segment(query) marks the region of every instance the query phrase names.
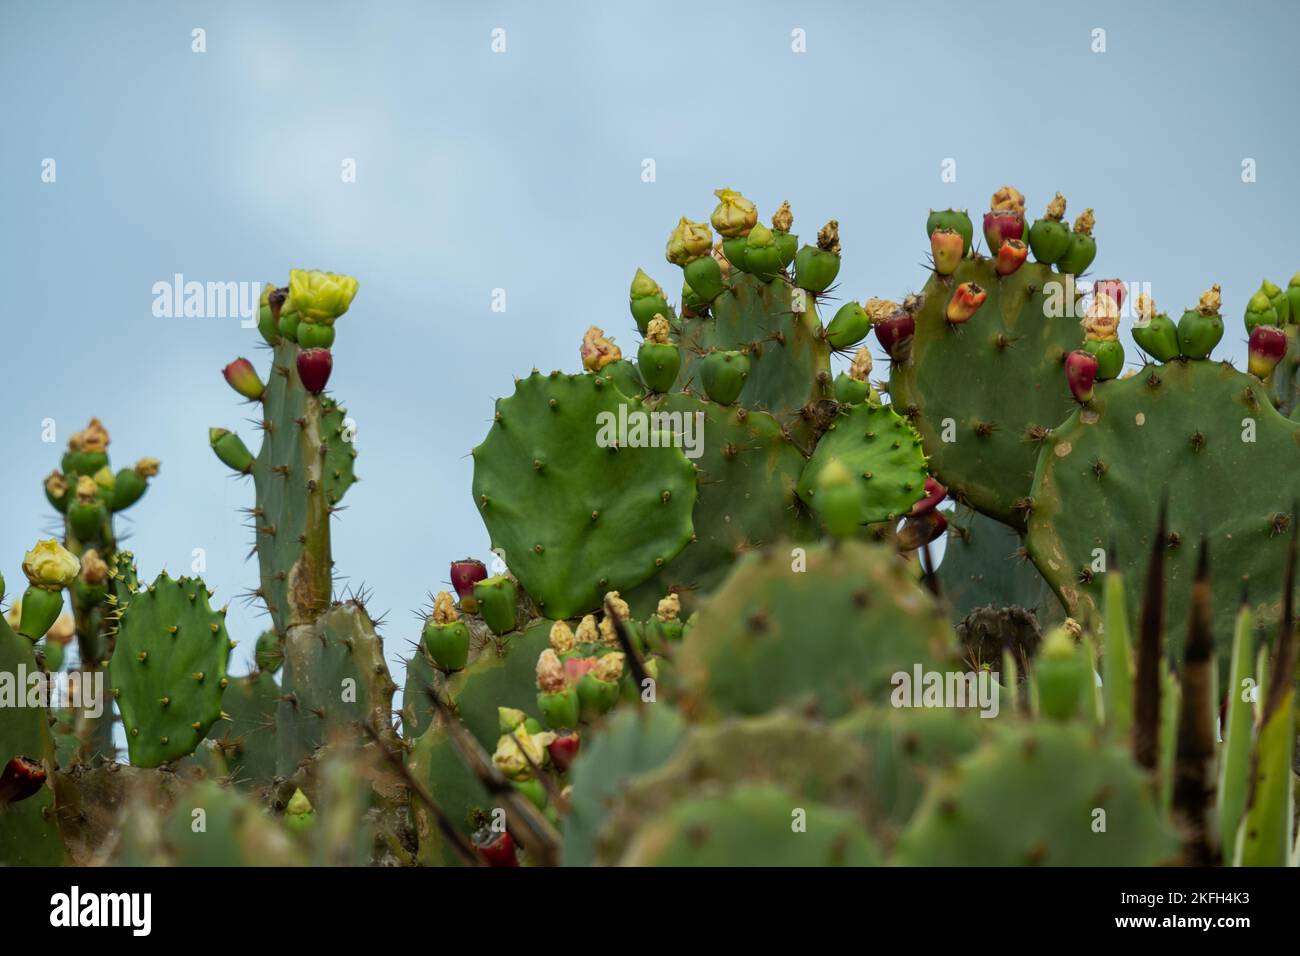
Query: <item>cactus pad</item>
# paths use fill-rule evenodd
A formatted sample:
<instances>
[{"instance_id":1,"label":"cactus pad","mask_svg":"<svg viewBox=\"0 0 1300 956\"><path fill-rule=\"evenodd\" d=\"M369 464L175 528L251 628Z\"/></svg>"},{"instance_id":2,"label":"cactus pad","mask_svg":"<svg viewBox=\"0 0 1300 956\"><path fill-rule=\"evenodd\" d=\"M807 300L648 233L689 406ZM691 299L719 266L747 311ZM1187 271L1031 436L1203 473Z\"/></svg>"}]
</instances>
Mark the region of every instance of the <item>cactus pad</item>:
<instances>
[{"instance_id":1,"label":"cactus pad","mask_svg":"<svg viewBox=\"0 0 1300 956\"><path fill-rule=\"evenodd\" d=\"M605 592L635 588L674 558L690 540L696 491L694 469L680 449L672 447L601 447L597 442L603 414L617 424L621 409L638 414L645 409L616 390L607 378L597 375L568 376L557 372L547 375L535 373L517 383L513 397L499 400L494 423L484 442L474 449L474 499L496 549L503 549L506 563L547 617L560 619L598 608Z\"/></svg>"},{"instance_id":2,"label":"cactus pad","mask_svg":"<svg viewBox=\"0 0 1300 956\"><path fill-rule=\"evenodd\" d=\"M811 705L827 717L841 716L859 702L886 702L893 673L915 666L939 667L950 652L951 631L935 602L912 577L890 548L847 540L836 545L791 550L774 548L745 558L700 613L683 642L676 664L693 713L704 715L761 713L780 706Z\"/></svg>"},{"instance_id":3,"label":"cactus pad","mask_svg":"<svg viewBox=\"0 0 1300 956\"><path fill-rule=\"evenodd\" d=\"M155 767L191 754L221 714L221 701L227 684L226 669L231 643L225 624L225 612L212 609L206 585L198 578L171 579L164 571L149 587L139 589L118 603L118 634L108 674L123 722L132 764L139 767Z\"/></svg>"},{"instance_id":4,"label":"cactus pad","mask_svg":"<svg viewBox=\"0 0 1300 956\"><path fill-rule=\"evenodd\" d=\"M1023 501L1028 497L1040 439L1074 408L1060 366L1066 354L1080 345L1083 337L1075 317L1048 315L1050 303L1072 303L1068 284L1047 265L1027 263L1010 276L998 277L992 259L963 259L952 277L932 276L922 294L923 304L915 316L915 333L909 357L891 367L890 396L896 408L908 415L921 437L934 474L957 499L1013 527L1024 529ZM956 285L974 281L989 293L972 319L953 327L946 319L946 307Z\"/></svg>"}]
</instances>

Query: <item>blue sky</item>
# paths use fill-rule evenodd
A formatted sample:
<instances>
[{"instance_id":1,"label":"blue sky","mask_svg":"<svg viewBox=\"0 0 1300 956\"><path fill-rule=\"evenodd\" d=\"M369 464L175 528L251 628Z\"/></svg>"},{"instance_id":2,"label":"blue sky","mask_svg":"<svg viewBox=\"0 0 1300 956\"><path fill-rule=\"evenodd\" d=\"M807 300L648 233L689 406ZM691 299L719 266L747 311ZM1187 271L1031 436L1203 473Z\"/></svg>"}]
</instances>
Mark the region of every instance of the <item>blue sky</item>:
<instances>
[{"instance_id":1,"label":"blue sky","mask_svg":"<svg viewBox=\"0 0 1300 956\"><path fill-rule=\"evenodd\" d=\"M741 188L768 215L786 198L805 237L832 216L841 222L844 295L898 297L923 285L927 209L957 204L979 212L1004 181L1021 188L1035 217L1056 190L1097 212L1095 275L1149 282L1160 307L1177 316L1213 281L1223 284L1228 332L1216 355L1244 360L1243 304L1265 275L1282 285L1300 266L1294 47L1300 8L1288 3L672 3L5 2L0 11L0 273L3 277L0 568L19 591L21 554L51 522L40 484L61 453L41 440L42 420L55 419L60 442L96 414L110 427L118 467L147 454L163 459L162 473L127 525L144 574L188 571L193 548L207 550L207 581L227 598L257 583L238 509L252 503L252 484L232 480L206 447L209 425L237 426L255 448L256 436L218 370L240 354L266 365L255 333L231 319L157 319L151 314L153 284L179 273L197 281L282 281L291 267L319 267L357 275L362 291L338 328L332 389L358 421L359 475L334 534L338 571L373 590L372 610L389 610L388 648L395 660L419 627L409 612L446 583L448 560L488 548L470 497L470 448L484 437L496 398L532 367L577 369L581 332L594 322L628 348L637 342L625 302L632 273L642 265L672 291L681 280L663 258L663 242L680 215L706 219L718 186ZM245 660L265 619L234 604L229 622ZM943 159L957 160L957 182L940 182ZM193 29L205 30L206 53L191 52ZM41 182L44 159L56 160L57 181ZM356 183L341 181L344 160L356 160ZM1257 182L1242 182L1244 159L1256 161ZM490 309L496 288L506 289L506 312ZM805 31L806 53L792 52L793 30ZM1106 52L1093 53L1094 29L1105 30ZM505 29L505 53L491 51L496 28ZM644 159L655 160L655 181L641 180Z\"/></svg>"}]
</instances>

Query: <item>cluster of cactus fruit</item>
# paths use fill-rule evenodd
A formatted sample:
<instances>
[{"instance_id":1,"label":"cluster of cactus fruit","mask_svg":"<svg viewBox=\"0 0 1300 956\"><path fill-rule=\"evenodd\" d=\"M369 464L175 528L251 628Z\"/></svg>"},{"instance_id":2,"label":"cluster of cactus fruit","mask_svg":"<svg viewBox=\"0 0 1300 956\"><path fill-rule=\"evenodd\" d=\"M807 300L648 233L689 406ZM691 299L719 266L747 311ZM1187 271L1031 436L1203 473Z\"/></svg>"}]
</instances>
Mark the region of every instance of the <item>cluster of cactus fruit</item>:
<instances>
[{"instance_id":1,"label":"cluster of cactus fruit","mask_svg":"<svg viewBox=\"0 0 1300 956\"><path fill-rule=\"evenodd\" d=\"M1300 462L1296 364L1300 274L1285 291L1267 282L1248 302L1249 371L1209 359L1224 332L1218 285L1176 323L1117 280L1078 284L1097 254L1090 208L1068 228L1061 194L1030 224L1019 191L999 188L982 220L982 250L969 214L949 208L927 218L932 272L918 294L837 303L842 241L834 218L801 245L788 202L764 224L750 199L724 188L708 222L681 218L665 247L683 282L676 307L647 271L636 270L628 305L642 340L632 362L599 326L582 335L580 374L530 372L502 399L474 459L473 496L499 567L470 558L451 563L448 588L434 594L406 667L401 706L365 596L337 593L330 523L355 478L351 420L327 389L337 322L351 307L356 280L303 270L263 293L258 329L272 356L265 378L242 357L224 368L225 381L255 409L263 439L256 455L234 431L211 429L212 452L238 476L251 476L258 585L247 594L270 614L249 675L231 676L225 612L200 578L140 577L134 554L118 549L112 516L142 497L157 461L112 473L100 422L75 435L45 494L63 518L63 539L40 542L22 564L30 585L0 622L0 674L70 675L107 691L102 715L60 705L22 706L0 685L0 863L492 865L1297 864L1294 595L1297 529L1287 478ZM1119 332L1129 306L1133 339L1150 360L1127 374ZM887 381L872 382L871 333L890 360ZM1147 553L1145 577L1116 564ZM1235 492L1205 508L1206 494L1231 482ZM946 535L944 559L936 571L929 546ZM201 806L208 830L188 825Z\"/></svg>"}]
</instances>

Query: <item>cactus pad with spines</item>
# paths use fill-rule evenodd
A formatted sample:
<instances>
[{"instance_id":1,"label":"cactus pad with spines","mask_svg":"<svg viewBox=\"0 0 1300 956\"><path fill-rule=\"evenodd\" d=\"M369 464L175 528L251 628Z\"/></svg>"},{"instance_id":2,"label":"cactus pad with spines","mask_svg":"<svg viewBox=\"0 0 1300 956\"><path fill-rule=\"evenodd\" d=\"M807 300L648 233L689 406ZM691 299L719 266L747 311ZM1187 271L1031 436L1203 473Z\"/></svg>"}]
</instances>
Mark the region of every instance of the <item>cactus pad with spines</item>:
<instances>
[{"instance_id":1,"label":"cactus pad with spines","mask_svg":"<svg viewBox=\"0 0 1300 956\"><path fill-rule=\"evenodd\" d=\"M1242 581L1249 578L1249 597L1260 621L1276 621L1279 607L1280 577L1295 500L1294 476L1300 465L1300 426L1277 413L1260 381L1220 362L1176 360L1100 386L1091 404L1079 410L1055 430L1043 448L1033 486L1034 502L1026 543L1031 557L1075 618L1099 614L1104 577L1091 571L1097 553L1115 545L1120 561L1149 553L1162 499L1168 499L1168 548L1165 558L1169 651L1179 661L1196 562L1196 543L1205 534L1217 572L1213 580L1214 632L1221 662L1226 663ZM1139 607L1140 574L1125 576L1129 607ZM1206 499L1206 487L1230 489L1212 501Z\"/></svg>"},{"instance_id":2,"label":"cactus pad with spines","mask_svg":"<svg viewBox=\"0 0 1300 956\"><path fill-rule=\"evenodd\" d=\"M861 404L845 409L833 419L800 477L798 487L799 497L816 510L818 481L828 463L838 461L852 474L861 505L859 524L868 524L900 518L924 495L926 461L918 435L891 407L881 405Z\"/></svg>"},{"instance_id":3,"label":"cactus pad with spines","mask_svg":"<svg viewBox=\"0 0 1300 956\"><path fill-rule=\"evenodd\" d=\"M776 547L746 557L698 615L674 660L692 712L699 716L761 713L780 706L810 705L829 718L840 716L859 703L884 703L888 698L892 673L917 665L941 669L952 651L952 634L937 604L915 580L891 548L851 540L832 545L811 546L794 555L789 547Z\"/></svg>"},{"instance_id":4,"label":"cactus pad with spines","mask_svg":"<svg viewBox=\"0 0 1300 956\"><path fill-rule=\"evenodd\" d=\"M896 409L908 416L921 437L934 475L949 489L954 498L1021 530L1040 439L1071 412L1073 404L1060 366L1065 356L1083 342L1078 322L1071 314L1049 315L1049 304L1073 305L1066 280L1046 265L1026 263L1010 276L998 277L992 259L965 258L951 277L932 276L922 293L922 305L915 315L915 333L908 358L891 366L890 395ZM950 325L944 312L956 286L973 281L988 291L987 298L972 318L960 325Z\"/></svg>"},{"instance_id":5,"label":"cactus pad with spines","mask_svg":"<svg viewBox=\"0 0 1300 956\"><path fill-rule=\"evenodd\" d=\"M474 500L497 549L502 549L511 571L547 617L562 618L598 608L605 591L632 589L669 563L686 545L692 534L691 513L697 496L694 469L679 447L601 447L596 440L602 413L618 423L621 405L630 414L645 411L639 403L621 394L604 375L534 374L517 382L514 395L498 401L494 423L485 440L474 449Z\"/></svg>"},{"instance_id":6,"label":"cactus pad with spines","mask_svg":"<svg viewBox=\"0 0 1300 956\"><path fill-rule=\"evenodd\" d=\"M212 609L209 590L200 578L173 579L164 572L150 585L131 592L124 602L119 596L117 642L110 662L109 679L123 721L132 765L152 768L191 754L221 714L221 701L227 684L226 667L232 644L225 625L225 611Z\"/></svg>"},{"instance_id":7,"label":"cactus pad with spines","mask_svg":"<svg viewBox=\"0 0 1300 956\"><path fill-rule=\"evenodd\" d=\"M900 840L897 861L905 865L938 866L1156 866L1175 860L1179 846L1170 824L1158 811L1146 776L1121 747L1100 741L1089 727L1067 723L1041 722L1031 726L1007 725L996 739L972 752L939 777Z\"/></svg>"},{"instance_id":8,"label":"cactus pad with spines","mask_svg":"<svg viewBox=\"0 0 1300 956\"><path fill-rule=\"evenodd\" d=\"M806 539L816 534L816 523L794 493L806 461L787 431L769 413L702 401L687 393L676 392L651 405L654 411L683 416L703 415L702 426L692 433L701 443L701 456L691 459L697 470L698 496L693 514L694 537L679 555L627 597L636 613L649 613L666 593L678 593L688 613L719 584L739 556L766 543L783 538Z\"/></svg>"}]
</instances>

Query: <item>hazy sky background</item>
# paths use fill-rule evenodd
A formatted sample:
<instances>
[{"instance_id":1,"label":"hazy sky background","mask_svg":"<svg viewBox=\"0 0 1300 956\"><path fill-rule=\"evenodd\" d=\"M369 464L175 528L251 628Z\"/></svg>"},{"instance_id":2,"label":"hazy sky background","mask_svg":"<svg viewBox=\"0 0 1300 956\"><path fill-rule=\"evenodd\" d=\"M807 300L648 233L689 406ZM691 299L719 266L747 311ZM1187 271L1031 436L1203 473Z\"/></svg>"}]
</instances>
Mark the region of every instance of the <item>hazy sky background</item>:
<instances>
[{"instance_id":1,"label":"hazy sky background","mask_svg":"<svg viewBox=\"0 0 1300 956\"><path fill-rule=\"evenodd\" d=\"M638 341L625 302L634 268L643 266L675 296L681 273L663 260L663 242L680 215L707 219L718 186L741 188L767 216L787 198L805 239L831 216L841 221L844 296L898 298L924 284L926 211L955 204L978 214L1004 181L1023 190L1033 219L1058 189L1069 198L1069 217L1094 206L1099 254L1092 273L1151 283L1157 303L1176 318L1212 282L1222 282L1228 331L1216 355L1244 360L1243 304L1265 276L1282 285L1300 267L1296 40L1300 18L1295 3L677 3L0 2L0 390L0 569L18 594L22 554L52 522L40 487L70 433L98 414L110 429L115 467L157 455L163 472L126 522L143 576L188 572L194 547L207 549L207 581L228 599L257 582L238 508L252 504L252 481L234 481L206 446L209 425L237 427L255 450L258 436L218 371L240 354L267 365L258 335L232 319L154 319L151 286L178 273L199 281L284 281L291 266L323 268L357 275L361 293L339 324L331 389L358 421L359 475L333 534L338 571L373 590L372 611L389 610L388 656L405 655L427 592L445 587L449 559L486 553L487 538L470 499L470 449L487 432L494 400L533 366L578 371L578 342L588 324L602 325L629 351ZM266 618L235 603L229 621L241 669ZM43 419L57 421L59 446L41 443ZM207 53L191 53L192 29L206 29ZM57 160L57 183L41 183L43 159ZM492 289L506 289L507 312L490 311ZM940 182L940 163L955 158L957 182ZM1242 160L1256 160L1258 182L1242 183ZM340 181L344 159L356 159L357 182ZM491 52L493 29L506 30L506 53ZM794 29L806 31L807 53L791 52ZM1092 53L1094 28L1105 29L1106 53ZM643 159L656 161L656 182L641 181Z\"/></svg>"}]
</instances>

